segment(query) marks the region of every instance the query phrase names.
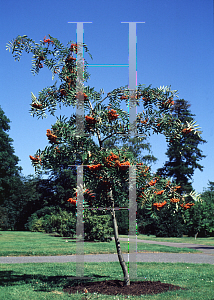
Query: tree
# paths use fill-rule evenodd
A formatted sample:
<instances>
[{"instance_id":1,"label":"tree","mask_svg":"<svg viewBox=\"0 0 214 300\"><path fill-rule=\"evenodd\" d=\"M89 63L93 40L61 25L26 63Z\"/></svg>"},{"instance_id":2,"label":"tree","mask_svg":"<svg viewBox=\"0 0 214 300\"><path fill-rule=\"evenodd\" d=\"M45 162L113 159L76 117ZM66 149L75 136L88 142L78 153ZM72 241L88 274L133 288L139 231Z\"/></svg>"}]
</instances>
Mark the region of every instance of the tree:
<instances>
[{"instance_id":1,"label":"tree","mask_svg":"<svg viewBox=\"0 0 214 300\"><path fill-rule=\"evenodd\" d=\"M151 86L144 88L140 83L134 95L130 93L128 86L115 89L102 99L102 91L96 92L93 88L85 87L75 72L78 63L73 56L74 52L78 52L78 46L84 47L87 51L86 45L77 45L69 43L69 47L64 47L57 39L50 36L39 44L25 36L19 36L8 44L8 49L12 49L15 59L19 59L23 50L34 54L33 73L39 73L43 66L42 61L53 73L58 75L62 83L57 89L56 83L51 87L45 88L39 93L39 97L32 95L31 114L44 118L47 108L51 114L55 116L56 104L71 106L83 106L88 112L84 119L85 133L97 134L99 145L95 147L94 143L89 143L90 139L80 134L75 134L80 116L71 116L69 122L57 120L52 129L48 129L46 134L49 140L50 146L36 152L35 156L30 157L37 171L41 170L54 169L60 164L60 152L66 157L69 165L78 159L85 165L84 176L84 186L78 186L75 190L76 197L86 192L88 187L93 188L93 192L97 197L91 199L93 205L98 207L102 206L110 207L114 231L115 241L118 257L124 276L124 285L130 285L128 270L123 257L118 236L118 229L114 206L127 206L129 202L127 194L125 198L123 192L128 185L129 175L129 168L137 172L136 177L137 185L131 177L130 188L131 192L135 184L137 195L137 201L143 204L147 201L152 200L165 199L163 203L157 203L160 207L169 202L171 197L180 196L171 182L159 176L151 175L147 166L140 163L136 164L133 154L125 148L111 150L104 148L104 140L111 139L114 135L123 134L125 139L129 139L128 135L132 126L142 135L148 135L152 132L164 134L167 141L181 138L182 132L192 132L196 135L200 135L196 125L183 123L177 118L173 117L170 111L176 91L172 91L169 87L151 88ZM135 124L129 124L128 114L120 108L120 103L124 101L138 106L141 99L145 110L138 114ZM73 198L69 198L69 202L83 208L82 200L78 201ZM72 143L76 143L76 150L71 152ZM184 196L178 200L184 205L185 201ZM110 100L108 106L102 103L106 99ZM156 182L162 190L156 190ZM130 209L136 201L132 199ZM85 78L87 81L87 72L84 70ZM134 232L136 228L130 228L130 232ZM85 200L84 207L89 205ZM53 51L48 46L52 45Z\"/></svg>"},{"instance_id":2,"label":"tree","mask_svg":"<svg viewBox=\"0 0 214 300\"><path fill-rule=\"evenodd\" d=\"M116 145L120 144L120 146L124 147L128 148L128 151L132 153L133 153L133 157L139 161L137 162L142 162L146 164L154 162L158 161L157 160L154 156L149 154L145 155L142 156L142 150L145 151L151 152L151 145L147 142L148 143L143 143L146 139L145 137L140 139L136 137L130 138L126 141L127 139L123 140L125 139L122 137L122 141L123 142L119 143L117 137L113 136L111 140L106 140L104 143L105 148L112 148L110 149L117 147Z\"/></svg>"},{"instance_id":3,"label":"tree","mask_svg":"<svg viewBox=\"0 0 214 300\"><path fill-rule=\"evenodd\" d=\"M105 140L104 145L105 148L111 149L115 148L116 150L122 143L122 147L126 148L129 152L131 152L137 163L143 163L147 165L150 163L157 161L157 157L156 159L153 155L148 154L142 155L142 151L146 151L151 152L151 146L148 142L146 143L145 144L146 138L147 137L143 137L140 139L136 137L130 138L128 140L123 138L123 136L119 138L121 139L118 141L118 137L113 136L110 140ZM119 226L118 228L119 234L128 234L129 219L127 210L124 209L119 211L115 211ZM143 219L145 220L142 210L139 206L138 208L137 215L137 221L138 225L141 221L139 221ZM126 197L129 192L129 188L127 184L125 191L124 189L125 195Z\"/></svg>"},{"instance_id":4,"label":"tree","mask_svg":"<svg viewBox=\"0 0 214 300\"><path fill-rule=\"evenodd\" d=\"M12 205L14 207L13 211L15 212L14 215L15 219L14 226L14 230L22 231L26 230L25 225L26 224L28 219L36 210L40 209L44 206L45 198L45 194L41 192L40 187L42 185L42 181L43 181L41 177L36 177L32 175L26 176L28 177L23 176L21 177L21 181L17 187L18 199L18 201L14 201L13 203L9 203L7 206L11 217L11 209ZM48 189L44 190L47 194L48 190Z\"/></svg>"},{"instance_id":5,"label":"tree","mask_svg":"<svg viewBox=\"0 0 214 300\"><path fill-rule=\"evenodd\" d=\"M12 144L13 141L6 132L10 130L10 125L9 127L10 120L5 116L4 112L0 106L0 204L2 204L11 194L11 189L13 192L13 188L12 188L14 183L19 177L22 168L17 166L19 159L14 153L15 152L13 147Z\"/></svg>"},{"instance_id":6,"label":"tree","mask_svg":"<svg viewBox=\"0 0 214 300\"><path fill-rule=\"evenodd\" d=\"M210 181L209 180L208 186L203 192L201 195L201 200L196 202L194 207L193 216L187 214L190 212L186 212L186 220L188 233L189 235L202 236L214 236L214 217L213 219L214 211L214 182Z\"/></svg>"},{"instance_id":7,"label":"tree","mask_svg":"<svg viewBox=\"0 0 214 300\"><path fill-rule=\"evenodd\" d=\"M15 212L13 208L15 202L18 201L19 197L17 189L21 183L20 174L22 167L17 166L19 159L14 153L14 149L12 145L13 141L9 136L10 135L6 132L10 130L10 125L9 127L10 120L6 117L4 112L0 106L0 205L2 206L1 211L2 216L1 217L5 222L0 224L2 228L9 228L13 227L15 220L12 216L12 211L15 216Z\"/></svg>"},{"instance_id":8,"label":"tree","mask_svg":"<svg viewBox=\"0 0 214 300\"><path fill-rule=\"evenodd\" d=\"M207 156L202 155L202 151L198 148L198 144L205 143L207 142L197 135L192 132L184 131L182 137L179 141L177 140L172 140L168 146L167 152L165 154L168 156L169 160L165 163L163 167L157 170L158 174L164 174L164 176L172 177L175 181L177 185L181 185L181 193L187 193L193 190L190 180L194 174L194 170L198 169L203 172L203 167L197 162ZM173 116L179 118L182 122L186 122L190 123L194 121L193 117L196 115L191 114L189 109L190 105L186 100L182 99L175 100L175 104L171 107L171 111Z\"/></svg>"}]
</instances>

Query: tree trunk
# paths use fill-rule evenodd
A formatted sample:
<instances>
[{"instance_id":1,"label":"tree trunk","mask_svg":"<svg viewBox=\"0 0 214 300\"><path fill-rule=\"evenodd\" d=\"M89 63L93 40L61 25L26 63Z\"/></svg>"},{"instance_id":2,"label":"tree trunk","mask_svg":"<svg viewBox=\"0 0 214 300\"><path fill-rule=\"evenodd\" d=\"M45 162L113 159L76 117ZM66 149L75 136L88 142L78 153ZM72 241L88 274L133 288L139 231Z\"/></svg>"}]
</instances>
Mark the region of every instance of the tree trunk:
<instances>
[{"instance_id":1,"label":"tree trunk","mask_svg":"<svg viewBox=\"0 0 214 300\"><path fill-rule=\"evenodd\" d=\"M130 285L130 281L127 267L124 259L123 256L120 245L118 233L118 229L117 222L115 214L114 205L114 200L112 194L112 189L110 189L110 197L112 204L112 212L111 210L113 224L114 232L115 241L117 250L117 252L119 260L124 276L124 286L126 286Z\"/></svg>"}]
</instances>

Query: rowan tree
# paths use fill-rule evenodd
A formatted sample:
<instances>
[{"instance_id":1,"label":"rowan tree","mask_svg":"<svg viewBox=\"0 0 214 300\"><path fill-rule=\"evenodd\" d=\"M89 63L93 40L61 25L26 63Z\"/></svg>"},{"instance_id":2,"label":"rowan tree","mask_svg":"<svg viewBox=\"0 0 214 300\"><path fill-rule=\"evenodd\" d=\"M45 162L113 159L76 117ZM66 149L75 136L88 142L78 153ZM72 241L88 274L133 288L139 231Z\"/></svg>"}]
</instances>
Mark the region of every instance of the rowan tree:
<instances>
[{"instance_id":1,"label":"rowan tree","mask_svg":"<svg viewBox=\"0 0 214 300\"><path fill-rule=\"evenodd\" d=\"M19 59L23 51L33 53L33 73L39 73L45 65L52 71L54 76L58 76L62 83L57 88L57 82L52 86L43 89L36 98L32 93L31 113L39 118L46 116L45 111L49 110L50 114L55 115L57 104L75 107L81 105L87 111L84 122L84 134L96 135L98 139L98 147L91 142L90 137L75 134L77 127L78 116L71 115L69 121L57 119L56 123L46 133L50 145L43 150L38 150L35 155L30 157L37 171L44 169L56 169L60 164L60 152L66 158L69 165L78 160L84 165L84 186L78 186L75 190L75 195L67 200L79 208L82 204L77 202L77 194L90 192L91 200L83 203L86 209L90 203L95 207L110 207L114 231L115 242L119 260L124 276L124 285L130 285L128 270L123 257L118 236L118 229L114 206L129 206L129 196L122 193L129 183L129 171L133 169L136 173L136 184L132 175L129 190L136 186L137 203L143 205L147 201L161 209L164 205L170 205L170 199L174 198L179 199L180 208L185 205L185 195L181 196L170 180L151 174L150 168L142 163L137 163L132 154L126 147L115 149L105 149L104 141L120 134L125 139L129 139L130 130L132 126L137 130L137 134L143 136L153 133L164 134L167 142L174 140L180 140L184 131L187 133L191 132L195 135L200 135L196 125L182 122L171 115L170 108L174 103L173 99L178 91L172 91L170 87L151 88L151 86L144 88L140 83L134 94L129 91L128 86L117 88L112 91L102 98L103 92L98 92L88 86L81 85L76 73L77 62L74 53L79 51L79 46L69 42L67 47L63 46L58 39L52 37L46 38L38 44L26 36L19 36L8 44L8 49L12 49L15 59ZM134 124L129 124L128 113L121 108L121 103L125 102L127 106L138 105L142 102L144 110L137 115ZM85 82L89 76L86 71L87 63L84 68ZM71 152L70 145L76 143L76 150ZM86 45L81 46L87 51ZM106 98L109 103L104 105ZM134 232L133 227L129 231Z\"/></svg>"}]
</instances>

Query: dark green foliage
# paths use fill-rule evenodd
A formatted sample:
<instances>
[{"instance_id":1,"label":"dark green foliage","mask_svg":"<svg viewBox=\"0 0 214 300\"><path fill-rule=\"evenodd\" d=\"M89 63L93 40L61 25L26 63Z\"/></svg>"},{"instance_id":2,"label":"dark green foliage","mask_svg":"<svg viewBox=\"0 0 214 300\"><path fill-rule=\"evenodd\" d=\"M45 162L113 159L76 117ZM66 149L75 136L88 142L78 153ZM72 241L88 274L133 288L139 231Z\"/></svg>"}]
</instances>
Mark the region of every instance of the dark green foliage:
<instances>
[{"instance_id":1,"label":"dark green foliage","mask_svg":"<svg viewBox=\"0 0 214 300\"><path fill-rule=\"evenodd\" d=\"M176 212L172 207L168 209L165 205L165 207L161 208L159 212L158 213L158 217L155 221L155 235L158 237L182 237L183 235L184 228L183 227L183 221L182 216L180 212Z\"/></svg>"},{"instance_id":2,"label":"dark green foliage","mask_svg":"<svg viewBox=\"0 0 214 300\"><path fill-rule=\"evenodd\" d=\"M197 162L207 156L202 155L202 151L197 146L202 143L206 143L206 141L191 132L188 133L183 133L182 139L178 142L177 140L173 139L169 145L166 154L168 156L169 160L165 163L163 167L157 170L158 173L171 178L175 180L177 185L181 185L181 193L188 193L193 190L192 185L190 181L194 173L194 169L198 169L203 172L203 167ZM179 99L175 100L175 104L171 108L171 110L173 117L178 117L183 123L188 122L194 121L193 116L196 115L191 114L189 109L190 105L185 99Z\"/></svg>"},{"instance_id":3,"label":"dark green foliage","mask_svg":"<svg viewBox=\"0 0 214 300\"><path fill-rule=\"evenodd\" d=\"M118 233L122 235L128 235L129 233L129 211L126 209L122 209L120 210L116 210L115 213L117 221L118 227Z\"/></svg>"},{"instance_id":4,"label":"dark green foliage","mask_svg":"<svg viewBox=\"0 0 214 300\"><path fill-rule=\"evenodd\" d=\"M203 231L206 237L206 235L210 236L214 236L214 182L210 181L209 180L209 185L207 189L202 193L201 197L203 201L202 204L202 213L201 230L201 234Z\"/></svg>"},{"instance_id":5,"label":"dark green foliage","mask_svg":"<svg viewBox=\"0 0 214 300\"><path fill-rule=\"evenodd\" d=\"M16 193L12 195L8 201L4 204L4 208L6 209L9 220L7 229L20 230L26 230L25 225L29 217L38 210L39 210L48 204L51 205L51 196L53 193L50 189L50 184L46 184L48 182L40 177L35 177L31 175L26 177L21 177L20 181L16 187Z\"/></svg>"},{"instance_id":6,"label":"dark green foliage","mask_svg":"<svg viewBox=\"0 0 214 300\"><path fill-rule=\"evenodd\" d=\"M4 112L0 106L0 205L7 202L11 196L15 193L17 182L21 181L19 176L22 168L17 166L19 159L14 153L14 149L12 145L13 140L9 136L7 132L11 129L9 125L10 121L5 115Z\"/></svg>"},{"instance_id":7,"label":"dark green foliage","mask_svg":"<svg viewBox=\"0 0 214 300\"><path fill-rule=\"evenodd\" d=\"M190 209L187 209L184 213L184 234L189 236L193 236L197 235L200 236L201 234L201 225L203 212L203 208L201 202L195 202L195 206Z\"/></svg>"},{"instance_id":8,"label":"dark green foliage","mask_svg":"<svg viewBox=\"0 0 214 300\"><path fill-rule=\"evenodd\" d=\"M6 229L10 228L10 219L9 221L8 211L5 207L1 206L0 207L0 229L3 230L8 230Z\"/></svg>"},{"instance_id":9,"label":"dark green foliage","mask_svg":"<svg viewBox=\"0 0 214 300\"><path fill-rule=\"evenodd\" d=\"M15 219L14 230L25 230L25 225L29 217L33 213L39 209L43 208L43 199L42 194L39 190L39 188L38 188L42 181L41 178L30 175L26 177L22 177L22 182L18 189L19 191L19 200L17 203L13 203L17 214Z\"/></svg>"},{"instance_id":10,"label":"dark green foliage","mask_svg":"<svg viewBox=\"0 0 214 300\"><path fill-rule=\"evenodd\" d=\"M201 195L202 201L199 201L195 202L195 205L192 210L189 211L187 210L184 215L185 219L186 234L190 236L198 235L199 237L214 236L214 182L209 181L209 185L207 189L205 189L203 193Z\"/></svg>"},{"instance_id":11,"label":"dark green foliage","mask_svg":"<svg viewBox=\"0 0 214 300\"><path fill-rule=\"evenodd\" d=\"M179 203L169 203L159 208L154 207L153 204L154 200L148 200L142 208L138 209L137 217L138 225L138 232L142 234L151 235L155 235L158 237L180 237L184 234L185 226L184 227L183 210ZM159 198L154 202L163 203L164 199ZM191 211L193 208L191 206Z\"/></svg>"},{"instance_id":12,"label":"dark green foliage","mask_svg":"<svg viewBox=\"0 0 214 300\"><path fill-rule=\"evenodd\" d=\"M22 187L22 183L20 173L22 169L21 167L17 166L19 159L14 153L14 149L12 145L13 140L9 136L7 132L10 128L9 124L10 120L6 117L3 111L0 106L0 219L1 221L0 228L5 229L14 229L17 218L19 211L17 211L17 205L20 201L20 197L19 193Z\"/></svg>"},{"instance_id":13,"label":"dark green foliage","mask_svg":"<svg viewBox=\"0 0 214 300\"><path fill-rule=\"evenodd\" d=\"M73 237L76 233L76 224L77 220L76 215L71 212L54 207L45 207L41 209L36 212L29 218L25 228L31 231L34 231L50 233L57 232L60 236L69 237ZM94 212L89 210L84 212L84 231L85 235L84 240L87 241L107 242L111 241L111 235L113 234L113 230L111 224L112 223L110 215L103 212Z\"/></svg>"},{"instance_id":14,"label":"dark green foliage","mask_svg":"<svg viewBox=\"0 0 214 300\"><path fill-rule=\"evenodd\" d=\"M154 219L151 215L151 211L150 206L147 202L142 209L141 207L138 207L137 214L138 234L154 235L155 233L155 224Z\"/></svg>"},{"instance_id":15,"label":"dark green foliage","mask_svg":"<svg viewBox=\"0 0 214 300\"><path fill-rule=\"evenodd\" d=\"M70 237L74 235L76 231L76 219L73 214L59 208L53 207L45 207L32 214L32 216L28 219L28 223L25 226L28 230L33 231L44 232L49 233L53 233L53 232L57 233L61 236L68 237Z\"/></svg>"},{"instance_id":16,"label":"dark green foliage","mask_svg":"<svg viewBox=\"0 0 214 300\"><path fill-rule=\"evenodd\" d=\"M127 209L122 209L120 210L116 210L115 213L117 221L118 227L118 233L121 235L128 235L129 233L129 210ZM137 232L137 236L139 234L138 230Z\"/></svg>"},{"instance_id":17,"label":"dark green foliage","mask_svg":"<svg viewBox=\"0 0 214 300\"><path fill-rule=\"evenodd\" d=\"M84 213L84 240L86 241L105 242L109 242L111 241L111 237L113 234L113 229L112 220L110 214L107 214L106 211L99 211L95 212L91 210L86 210Z\"/></svg>"}]
</instances>

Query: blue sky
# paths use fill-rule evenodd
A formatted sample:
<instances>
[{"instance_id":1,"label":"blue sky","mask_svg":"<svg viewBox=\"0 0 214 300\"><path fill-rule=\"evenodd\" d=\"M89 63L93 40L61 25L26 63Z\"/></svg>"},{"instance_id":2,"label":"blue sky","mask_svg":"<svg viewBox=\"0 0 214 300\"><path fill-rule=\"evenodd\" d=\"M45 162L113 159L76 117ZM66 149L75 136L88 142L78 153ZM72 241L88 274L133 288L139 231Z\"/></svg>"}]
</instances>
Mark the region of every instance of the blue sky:
<instances>
[{"instance_id":1,"label":"blue sky","mask_svg":"<svg viewBox=\"0 0 214 300\"><path fill-rule=\"evenodd\" d=\"M32 92L37 96L43 88L53 84L50 72L44 68L39 75L34 76L30 73L32 54L24 54L18 63L6 49L6 43L19 35L26 35L37 42L49 34L58 39L65 44L70 40L76 41L76 24L71 24L67 22L93 22L90 24L84 24L84 41L93 57L93 62L86 53L85 58L89 64L128 64L128 25L120 22L145 22L145 24L137 24L137 83L158 87L170 85L173 90L178 90L179 98L187 100L191 105L190 109L202 131L202 138L208 142L199 146L199 147L207 157L198 162L205 168L203 172L196 170L193 177L193 188L200 193L207 185L209 180L214 182L214 134L213 116L214 112L213 90L214 76L214 63L213 56L214 52L213 25L213 0L207 0L170 0L94 1L70 1L66 0L60 1L53 0L49 1L41 0L34 2L24 0L16 1L7 0L0 3L1 25L0 53L1 61L1 91L0 104L6 115L11 121L9 135L14 141L15 154L21 159L18 165L22 166L24 175L35 174L28 155L34 155L37 149L43 149L48 143L45 131L53 125L56 119L49 115L47 119L37 119L32 117L29 112ZM103 88L106 93L118 87L128 85L128 67L106 67L100 68L88 67L91 78L86 85L93 87L98 91ZM167 145L163 136L153 136L148 140L151 144L153 155L159 159L157 163L152 166L153 171L162 166L167 159L165 155ZM58 113L68 115L74 111L71 107Z\"/></svg>"}]
</instances>

